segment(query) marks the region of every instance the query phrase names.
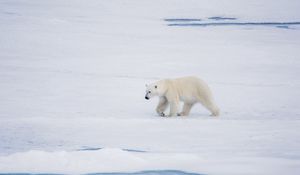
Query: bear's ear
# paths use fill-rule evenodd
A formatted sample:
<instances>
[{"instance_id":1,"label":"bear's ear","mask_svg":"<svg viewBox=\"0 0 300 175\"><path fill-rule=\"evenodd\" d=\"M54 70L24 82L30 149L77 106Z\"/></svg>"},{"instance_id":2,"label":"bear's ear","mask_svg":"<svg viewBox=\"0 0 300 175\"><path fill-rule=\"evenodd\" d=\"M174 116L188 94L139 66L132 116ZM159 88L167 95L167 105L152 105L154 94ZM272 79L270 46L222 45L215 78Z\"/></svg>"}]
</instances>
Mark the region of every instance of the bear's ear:
<instances>
[{"instance_id":1,"label":"bear's ear","mask_svg":"<svg viewBox=\"0 0 300 175\"><path fill-rule=\"evenodd\" d=\"M145 84L146 87L149 87L147 86L149 85Z\"/></svg>"},{"instance_id":2,"label":"bear's ear","mask_svg":"<svg viewBox=\"0 0 300 175\"><path fill-rule=\"evenodd\" d=\"M156 90L157 89L157 85L155 85Z\"/></svg>"}]
</instances>

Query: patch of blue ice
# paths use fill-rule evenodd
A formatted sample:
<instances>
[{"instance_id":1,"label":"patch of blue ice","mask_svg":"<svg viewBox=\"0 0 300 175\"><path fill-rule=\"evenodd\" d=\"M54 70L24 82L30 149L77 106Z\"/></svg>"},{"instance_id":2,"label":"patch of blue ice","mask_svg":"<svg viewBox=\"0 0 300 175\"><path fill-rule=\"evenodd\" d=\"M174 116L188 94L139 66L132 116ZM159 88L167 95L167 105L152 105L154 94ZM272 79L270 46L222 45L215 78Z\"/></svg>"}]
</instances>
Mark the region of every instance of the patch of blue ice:
<instances>
[{"instance_id":1,"label":"patch of blue ice","mask_svg":"<svg viewBox=\"0 0 300 175\"><path fill-rule=\"evenodd\" d=\"M124 151L133 152L146 153L148 151L134 149L121 149Z\"/></svg>"},{"instance_id":2,"label":"patch of blue ice","mask_svg":"<svg viewBox=\"0 0 300 175\"><path fill-rule=\"evenodd\" d=\"M78 151L97 151L103 149L103 147L93 147L83 146L82 148L75 150ZM125 148L121 150L124 150L122 151L133 152L142 153L146 153L147 151L135 149L131 149Z\"/></svg>"},{"instance_id":3,"label":"patch of blue ice","mask_svg":"<svg viewBox=\"0 0 300 175\"><path fill-rule=\"evenodd\" d=\"M216 16L212 16L214 17L210 17L207 19L219 21L222 20L235 20L238 18L230 17L226 17Z\"/></svg>"},{"instance_id":4,"label":"patch of blue ice","mask_svg":"<svg viewBox=\"0 0 300 175\"><path fill-rule=\"evenodd\" d=\"M78 151L96 151L104 148L100 147L82 147L82 148L75 150Z\"/></svg>"},{"instance_id":5,"label":"patch of blue ice","mask_svg":"<svg viewBox=\"0 0 300 175\"><path fill-rule=\"evenodd\" d=\"M278 25L280 26L276 26L277 28L290 29L290 27L288 26L282 25Z\"/></svg>"},{"instance_id":6,"label":"patch of blue ice","mask_svg":"<svg viewBox=\"0 0 300 175\"><path fill-rule=\"evenodd\" d=\"M201 27L218 26L273 26L281 28L289 28L290 26L299 25L300 25L300 22L206 22L204 23L169 23L168 26L181 26L183 27L188 26L197 27L197 26ZM280 26L282 27L279 27Z\"/></svg>"},{"instance_id":7,"label":"patch of blue ice","mask_svg":"<svg viewBox=\"0 0 300 175\"><path fill-rule=\"evenodd\" d=\"M89 175L202 175L204 174L192 173L176 170L150 170L148 171L144 171L129 173L98 173L86 174Z\"/></svg>"},{"instance_id":8,"label":"patch of blue ice","mask_svg":"<svg viewBox=\"0 0 300 175\"><path fill-rule=\"evenodd\" d=\"M196 173L192 173L176 170L147 170L149 171L131 172L133 173L120 172L102 173L89 173L85 175L205 175L203 174ZM59 174L43 173L0 173L0 175L35 175L61 175L63 174Z\"/></svg>"},{"instance_id":9,"label":"patch of blue ice","mask_svg":"<svg viewBox=\"0 0 300 175\"><path fill-rule=\"evenodd\" d=\"M166 20L164 21L171 22L190 22L203 21L200 19L192 18L194 19L186 18L168 18L163 20Z\"/></svg>"}]
</instances>

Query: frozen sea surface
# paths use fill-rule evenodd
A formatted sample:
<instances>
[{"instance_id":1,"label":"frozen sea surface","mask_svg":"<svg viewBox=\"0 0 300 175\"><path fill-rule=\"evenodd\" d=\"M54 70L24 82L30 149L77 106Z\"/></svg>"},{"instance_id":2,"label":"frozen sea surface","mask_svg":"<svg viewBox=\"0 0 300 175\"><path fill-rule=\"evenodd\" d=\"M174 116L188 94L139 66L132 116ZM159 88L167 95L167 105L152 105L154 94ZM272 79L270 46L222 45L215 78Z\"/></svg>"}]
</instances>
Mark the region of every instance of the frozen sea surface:
<instances>
[{"instance_id":1,"label":"frozen sea surface","mask_svg":"<svg viewBox=\"0 0 300 175\"><path fill-rule=\"evenodd\" d=\"M202 174L194 173L189 173L181 171L171 170L158 170L154 171L144 171L129 173L89 173L85 175L200 175ZM46 175L42 173L35 174L25 173L24 173L14 173L14 175ZM49 175L61 175L59 174L46 174ZM6 174L9 175L11 174Z\"/></svg>"},{"instance_id":2,"label":"frozen sea surface","mask_svg":"<svg viewBox=\"0 0 300 175\"><path fill-rule=\"evenodd\" d=\"M222 0L164 0L101 1L95 0L82 1L76 0L61 1L57 0L32 1L12 0L0 0L0 173L27 173L74 174L134 172L166 174L173 173L219 174L223 175L258 174L269 175L280 174L298 175L300 171L300 77L300 30L298 25L281 24L281 22L300 22L300 0L259 0L249 1L233 0L229 2ZM189 117L161 118L154 112L158 99L144 100L145 84L165 78L181 77L187 75L193 75L204 79L212 89L217 103L221 110L221 115L215 119L199 104L194 106ZM187 26L167 26L173 24L208 23L280 22L274 26L254 25L239 25L199 27Z\"/></svg>"}]
</instances>

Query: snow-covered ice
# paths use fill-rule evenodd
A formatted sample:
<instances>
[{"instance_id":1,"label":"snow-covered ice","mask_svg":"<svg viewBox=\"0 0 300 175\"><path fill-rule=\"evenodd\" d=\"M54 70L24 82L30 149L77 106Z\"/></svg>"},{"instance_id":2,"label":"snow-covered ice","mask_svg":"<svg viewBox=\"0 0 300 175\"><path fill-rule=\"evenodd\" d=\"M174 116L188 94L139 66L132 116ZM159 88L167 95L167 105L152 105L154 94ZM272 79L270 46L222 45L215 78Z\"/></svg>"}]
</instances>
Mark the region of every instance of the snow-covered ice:
<instances>
[{"instance_id":1,"label":"snow-covered ice","mask_svg":"<svg viewBox=\"0 0 300 175\"><path fill-rule=\"evenodd\" d=\"M168 26L172 23L243 22L269 23L300 22L300 0L256 0L250 1L234 0L230 1L220 0L152 0L112 1L48 0L40 1L0 0L0 173L69 173L67 174L153 171L157 173L169 172L178 174L182 171L203 174L300 174L300 77L300 25L234 25L201 27L197 26ZM145 84L164 78L194 75L207 81L211 88L222 113L218 118L210 117L208 112L199 104L193 108L189 117L178 117L166 118L158 117L154 110L158 99L144 100Z\"/></svg>"}]
</instances>

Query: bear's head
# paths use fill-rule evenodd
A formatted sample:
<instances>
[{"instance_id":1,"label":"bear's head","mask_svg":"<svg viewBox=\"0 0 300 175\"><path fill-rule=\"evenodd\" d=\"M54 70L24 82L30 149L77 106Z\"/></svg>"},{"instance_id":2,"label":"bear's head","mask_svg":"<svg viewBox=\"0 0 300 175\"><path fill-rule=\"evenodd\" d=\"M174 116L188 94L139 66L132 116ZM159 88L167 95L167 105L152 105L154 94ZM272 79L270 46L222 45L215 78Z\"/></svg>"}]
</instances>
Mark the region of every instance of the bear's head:
<instances>
[{"instance_id":1,"label":"bear's head","mask_svg":"<svg viewBox=\"0 0 300 175\"><path fill-rule=\"evenodd\" d=\"M162 82L160 81L158 82L156 82L149 85L146 85L146 92L145 99L148 100L153 97L156 96L163 96L164 92L164 87Z\"/></svg>"}]
</instances>

